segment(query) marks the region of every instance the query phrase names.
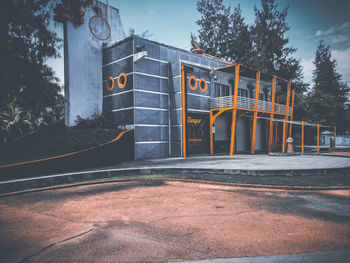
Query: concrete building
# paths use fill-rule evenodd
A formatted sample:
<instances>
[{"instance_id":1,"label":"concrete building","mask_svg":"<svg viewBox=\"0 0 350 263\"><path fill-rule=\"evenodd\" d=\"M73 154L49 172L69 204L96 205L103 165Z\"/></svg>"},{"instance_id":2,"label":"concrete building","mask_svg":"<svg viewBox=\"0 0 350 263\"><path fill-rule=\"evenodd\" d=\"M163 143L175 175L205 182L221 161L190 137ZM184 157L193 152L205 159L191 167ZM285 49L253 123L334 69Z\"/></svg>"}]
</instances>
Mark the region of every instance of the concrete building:
<instances>
[{"instance_id":1,"label":"concrete building","mask_svg":"<svg viewBox=\"0 0 350 263\"><path fill-rule=\"evenodd\" d=\"M134 130L134 147L135 159L177 157L198 154L228 154L232 155L236 152L270 152L276 149L285 153L287 137L292 135L292 125L301 125L301 151L304 152L304 126L312 124L293 121L294 91L289 81L242 65L229 62L206 54L200 49L190 52L135 36L126 37L119 14L119 10L95 0L93 5L82 9L80 13L82 18L78 25L73 25L73 7L69 6L70 1L64 1L55 10L56 15L55 20L64 24L65 98L65 121L67 126L74 126L78 117L91 118L104 112L117 124ZM319 135L320 125L314 125L317 129L317 151L319 151Z\"/></svg>"},{"instance_id":2,"label":"concrete building","mask_svg":"<svg viewBox=\"0 0 350 263\"><path fill-rule=\"evenodd\" d=\"M132 36L117 42L104 45L103 50L103 110L109 114L110 118L119 125L124 125L135 130L135 159L172 157L196 154L210 154L210 122L212 110L232 107L235 79L232 64L215 58L190 52L138 37ZM220 153L228 153L230 149L230 132L232 121L232 113L228 110L216 118L213 128L213 152ZM243 73L239 78L237 101L239 109L254 109L256 80ZM236 126L236 140L235 151L240 152L251 152L250 126L252 119L249 115L238 118ZM259 94L259 110L270 112L272 103L272 81L261 80ZM266 151L265 135L265 120L257 120L256 129L255 150ZM276 110L275 114L284 115L287 106L275 103ZM276 91L280 90L282 86L276 85Z\"/></svg>"}]
</instances>

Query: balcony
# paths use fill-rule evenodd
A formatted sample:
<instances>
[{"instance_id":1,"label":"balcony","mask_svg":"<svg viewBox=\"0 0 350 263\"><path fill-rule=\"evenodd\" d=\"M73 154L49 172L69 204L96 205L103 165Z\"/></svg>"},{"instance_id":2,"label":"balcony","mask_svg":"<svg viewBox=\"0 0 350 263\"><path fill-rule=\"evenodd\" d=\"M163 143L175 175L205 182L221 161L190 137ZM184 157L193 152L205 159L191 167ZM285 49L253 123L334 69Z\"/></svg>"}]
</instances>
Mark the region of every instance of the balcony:
<instances>
[{"instance_id":1,"label":"balcony","mask_svg":"<svg viewBox=\"0 0 350 263\"><path fill-rule=\"evenodd\" d=\"M229 107L233 107L233 96L225 96L223 97L211 98L210 101L210 108L213 109L224 108ZM237 108L248 109L252 109L254 110L255 99L245 97L237 96ZM272 112L271 111L271 102L264 101L260 100L258 100L258 111ZM285 114L286 112L286 105L278 104L275 103L274 107L275 113Z\"/></svg>"}]
</instances>

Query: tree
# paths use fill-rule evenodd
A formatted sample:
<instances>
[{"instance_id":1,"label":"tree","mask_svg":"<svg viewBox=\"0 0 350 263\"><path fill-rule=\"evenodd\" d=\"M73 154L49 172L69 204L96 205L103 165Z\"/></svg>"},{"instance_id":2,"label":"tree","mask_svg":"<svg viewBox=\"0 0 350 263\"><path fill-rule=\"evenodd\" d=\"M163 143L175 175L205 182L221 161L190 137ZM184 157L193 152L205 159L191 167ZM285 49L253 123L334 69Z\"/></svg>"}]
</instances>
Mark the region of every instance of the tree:
<instances>
[{"instance_id":1,"label":"tree","mask_svg":"<svg viewBox=\"0 0 350 263\"><path fill-rule=\"evenodd\" d=\"M330 46L325 45L323 41L320 41L316 54L314 63L316 68L313 72L313 80L314 84L308 96L308 102L310 117L312 120L324 125L336 125L339 131L350 130L349 124L346 120L347 105L346 105L348 96L350 89L342 80L342 76L336 71L336 61L331 56Z\"/></svg>"},{"instance_id":2,"label":"tree","mask_svg":"<svg viewBox=\"0 0 350 263\"><path fill-rule=\"evenodd\" d=\"M74 25L74 26L78 27L81 23L82 17L83 19L83 15L81 12L81 8L84 7L92 6L93 4L93 0L62 0L62 4L65 6L70 8L71 9L71 13L70 14L72 17L72 21Z\"/></svg>"},{"instance_id":3,"label":"tree","mask_svg":"<svg viewBox=\"0 0 350 263\"><path fill-rule=\"evenodd\" d=\"M235 7L232 13L230 8L224 6L222 1L214 0L202 0L197 2L197 9L201 16L197 23L199 27L198 35L200 47L206 50L207 53L236 62L253 67L271 75L276 75L285 79L293 82L292 87L296 90L295 99L294 116L298 118L305 115L305 98L304 93L307 91L308 85L302 82L302 68L300 62L292 56L296 49L288 46L289 41L285 34L290 28L287 23L286 19L288 12L288 8L284 8L281 12L274 0L261 0L261 10L256 6L254 7L255 15L255 20L254 24L250 26L245 23L240 6ZM280 96L281 101L285 101L285 94ZM197 39L192 33L191 40L192 41Z\"/></svg>"},{"instance_id":4,"label":"tree","mask_svg":"<svg viewBox=\"0 0 350 263\"><path fill-rule=\"evenodd\" d=\"M252 55L253 57L253 45L252 40L250 34L249 25L245 24L244 19L242 16L242 11L239 5L234 8L234 12L230 15L229 20L228 32L226 41L226 45L224 49L227 59L231 59L232 61L251 66L253 66Z\"/></svg>"},{"instance_id":5,"label":"tree","mask_svg":"<svg viewBox=\"0 0 350 263\"><path fill-rule=\"evenodd\" d=\"M195 22L199 25L198 36L198 43L201 48L205 50L208 54L222 58L227 57L226 50L229 22L231 10L230 7L225 7L222 0L199 0L197 3L197 11L201 14L201 18ZM193 34L191 34L191 42L193 46L193 41L197 41L197 37Z\"/></svg>"},{"instance_id":6,"label":"tree","mask_svg":"<svg viewBox=\"0 0 350 263\"><path fill-rule=\"evenodd\" d=\"M198 43L200 47L204 49L206 53L212 55L228 60L241 63L247 65L251 65L252 51L252 42L250 36L249 26L245 22L242 16L242 11L239 5L234 8L233 12L231 12L231 8L224 5L222 0L202 0L197 2L197 9L200 14L201 12L201 18L196 22L199 26L198 36L199 40ZM193 34L191 34L191 42L193 47L195 47L193 43L197 41L197 37Z\"/></svg>"},{"instance_id":7,"label":"tree","mask_svg":"<svg viewBox=\"0 0 350 263\"><path fill-rule=\"evenodd\" d=\"M8 121L5 116L13 116L11 109L16 108L18 112L25 112L25 115L31 114L32 124L39 123L43 123L37 118L50 122L55 114L50 113L61 107L62 99L60 92L61 88L58 84L52 69L45 64L48 58L58 56L58 49L61 43L55 32L49 30L50 18L52 14L52 8L49 4L50 0L24 0L10 1L6 0L4 6L6 17L7 29L1 33L7 46L1 51L4 56L1 78L1 94L0 99L1 121ZM19 119L21 114L17 114Z\"/></svg>"},{"instance_id":8,"label":"tree","mask_svg":"<svg viewBox=\"0 0 350 263\"><path fill-rule=\"evenodd\" d=\"M197 10L201 14L201 18L196 22L199 26L198 35L198 43L200 47L206 50L206 53L233 61L252 66L272 75L276 75L295 82L300 82L302 75L302 69L299 61L291 56L297 50L287 46L289 41L285 34L290 28L287 23L286 19L288 12L288 7L279 12L278 7L274 0L261 0L261 10L256 6L254 7L255 15L255 23L250 27L245 23L240 5L236 6L231 14L231 8L224 5L222 0L199 0L197 3ZM305 86L299 83L300 92L305 92ZM192 34L191 40L197 40L196 36Z\"/></svg>"},{"instance_id":9,"label":"tree","mask_svg":"<svg viewBox=\"0 0 350 263\"><path fill-rule=\"evenodd\" d=\"M276 4L274 0L261 0L261 5L262 9L258 9L257 5L254 7L255 15L255 22L251 29L251 34L254 44L254 58L256 66L260 69L271 74L277 75L289 80L299 80L302 72L301 69L300 62L291 56L297 50L287 46L289 41L285 34L290 28L287 23L286 19L288 12L288 7L279 12L278 8L278 4Z\"/></svg>"},{"instance_id":10,"label":"tree","mask_svg":"<svg viewBox=\"0 0 350 263\"><path fill-rule=\"evenodd\" d=\"M254 49L254 58L255 66L263 71L273 75L276 75L292 82L292 88L295 89L294 114L295 118L303 118L306 112L305 103L305 92L307 91L308 85L302 82L302 76L303 78L301 62L292 56L297 49L288 46L289 41L285 34L290 28L286 20L288 13L288 7L281 10L278 9L279 5L273 0L261 0L261 9L254 5L255 17L255 22L251 29L251 33ZM285 101L284 95L281 96L282 101Z\"/></svg>"},{"instance_id":11,"label":"tree","mask_svg":"<svg viewBox=\"0 0 350 263\"><path fill-rule=\"evenodd\" d=\"M134 28L129 28L128 36L138 36L142 38L149 38L153 36L153 33L150 33L149 30L143 31L142 33L138 34L136 33Z\"/></svg>"}]
</instances>

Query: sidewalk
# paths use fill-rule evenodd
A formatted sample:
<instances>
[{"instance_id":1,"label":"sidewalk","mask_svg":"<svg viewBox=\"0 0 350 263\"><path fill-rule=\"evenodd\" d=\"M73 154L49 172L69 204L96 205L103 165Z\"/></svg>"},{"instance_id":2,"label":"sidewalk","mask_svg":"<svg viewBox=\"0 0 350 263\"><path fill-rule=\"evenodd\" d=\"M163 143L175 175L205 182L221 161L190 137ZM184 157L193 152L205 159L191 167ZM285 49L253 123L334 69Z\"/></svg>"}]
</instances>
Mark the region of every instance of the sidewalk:
<instances>
[{"instance_id":1,"label":"sidewalk","mask_svg":"<svg viewBox=\"0 0 350 263\"><path fill-rule=\"evenodd\" d=\"M209 156L211 155L201 156L197 156L185 158L172 158L156 159L133 161L123 163L107 168L186 168L209 169L243 170L252 171L269 171L292 170L306 170L350 168L350 159L338 157L330 158L329 156L317 155L306 155L284 156L272 156L264 154L253 155L247 154L237 154L233 156L223 155Z\"/></svg>"},{"instance_id":2,"label":"sidewalk","mask_svg":"<svg viewBox=\"0 0 350 263\"><path fill-rule=\"evenodd\" d=\"M132 175L182 174L188 174L196 176L207 175L221 175L225 177L236 176L262 176L266 177L277 176L283 177L294 176L342 176L350 174L350 159L345 157L314 155L280 156L258 155L248 155L238 154L231 157L226 155L216 156L200 156L184 158L176 158L156 159L133 161L126 162L112 166L61 174L57 174L32 178L28 178L0 181L0 193L13 192L27 189L36 188L94 180L100 180L117 177L120 178Z\"/></svg>"},{"instance_id":3,"label":"sidewalk","mask_svg":"<svg viewBox=\"0 0 350 263\"><path fill-rule=\"evenodd\" d=\"M338 251L322 252L310 253L286 255L278 255L268 256L252 257L236 258L222 259L206 260L194 261L190 261L176 262L179 263L282 263L280 262L287 263L301 263L299 262L306 263L347 263L350 258L350 250L345 251Z\"/></svg>"}]
</instances>

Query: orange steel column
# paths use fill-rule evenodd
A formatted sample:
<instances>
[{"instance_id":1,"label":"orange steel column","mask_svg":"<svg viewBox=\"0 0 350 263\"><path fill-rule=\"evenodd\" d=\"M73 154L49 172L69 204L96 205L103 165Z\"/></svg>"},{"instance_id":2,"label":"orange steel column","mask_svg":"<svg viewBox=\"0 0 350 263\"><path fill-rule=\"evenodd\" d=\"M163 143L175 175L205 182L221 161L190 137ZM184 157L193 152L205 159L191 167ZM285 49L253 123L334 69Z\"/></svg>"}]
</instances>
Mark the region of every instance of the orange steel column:
<instances>
[{"instance_id":1,"label":"orange steel column","mask_svg":"<svg viewBox=\"0 0 350 263\"><path fill-rule=\"evenodd\" d=\"M319 132L320 126L321 125L317 124L317 153L319 153Z\"/></svg>"},{"instance_id":2,"label":"orange steel column","mask_svg":"<svg viewBox=\"0 0 350 263\"><path fill-rule=\"evenodd\" d=\"M211 108L210 111L210 154L213 155L213 128L212 130L213 122L212 124L213 112Z\"/></svg>"},{"instance_id":3,"label":"orange steel column","mask_svg":"<svg viewBox=\"0 0 350 263\"><path fill-rule=\"evenodd\" d=\"M237 99L239 80L239 75L240 65L238 64L239 65L235 65L235 84L234 88L233 105L232 118L231 131L230 150L230 156L234 155L235 139L236 120L237 104Z\"/></svg>"},{"instance_id":4,"label":"orange steel column","mask_svg":"<svg viewBox=\"0 0 350 263\"><path fill-rule=\"evenodd\" d=\"M287 131L286 130L286 121L288 120L289 114L289 109L290 93L291 85L290 81L287 85L287 90L286 107L286 111L285 120L283 124L283 135L282 150L283 154L285 152L286 136Z\"/></svg>"},{"instance_id":5,"label":"orange steel column","mask_svg":"<svg viewBox=\"0 0 350 263\"><path fill-rule=\"evenodd\" d=\"M186 114L185 110L186 106L185 97L186 96L185 91L185 70L183 64L181 67L182 89L182 137L183 145L182 143L183 149L183 157L187 157L186 146Z\"/></svg>"},{"instance_id":6,"label":"orange steel column","mask_svg":"<svg viewBox=\"0 0 350 263\"><path fill-rule=\"evenodd\" d=\"M268 124L269 123L267 118L265 121L265 145L268 145L268 138L269 140L268 131L268 127L269 129Z\"/></svg>"},{"instance_id":7,"label":"orange steel column","mask_svg":"<svg viewBox=\"0 0 350 263\"><path fill-rule=\"evenodd\" d=\"M272 120L274 117L275 96L276 84L276 78L275 76L272 80L272 92L271 109L270 119L269 136L268 151L271 152L272 145L273 133L273 120Z\"/></svg>"},{"instance_id":8,"label":"orange steel column","mask_svg":"<svg viewBox=\"0 0 350 263\"><path fill-rule=\"evenodd\" d=\"M275 149L277 145L278 126L278 122L275 122L275 133L273 145L273 149ZM276 103L279 104L279 96L277 96L277 100Z\"/></svg>"},{"instance_id":9,"label":"orange steel column","mask_svg":"<svg viewBox=\"0 0 350 263\"><path fill-rule=\"evenodd\" d=\"M261 73L259 70L256 74L256 85L255 96L254 111L254 115L252 133L251 150L251 154L255 154L255 147L256 131L257 121L258 109L258 105L259 93L260 79Z\"/></svg>"},{"instance_id":10,"label":"orange steel column","mask_svg":"<svg viewBox=\"0 0 350 263\"><path fill-rule=\"evenodd\" d=\"M302 125L301 140L301 144L302 142L301 148L301 152L304 153L304 123L306 122L302 121Z\"/></svg>"},{"instance_id":11,"label":"orange steel column","mask_svg":"<svg viewBox=\"0 0 350 263\"><path fill-rule=\"evenodd\" d=\"M283 124L283 139L282 148L282 152L285 153L285 149L286 135L286 119L284 119Z\"/></svg>"},{"instance_id":12,"label":"orange steel column","mask_svg":"<svg viewBox=\"0 0 350 263\"><path fill-rule=\"evenodd\" d=\"M295 90L293 90L292 93L292 100L291 107L291 111L290 122L291 120L289 132L289 137L291 137L292 133L292 122L293 118L294 102Z\"/></svg>"},{"instance_id":13,"label":"orange steel column","mask_svg":"<svg viewBox=\"0 0 350 263\"><path fill-rule=\"evenodd\" d=\"M333 135L334 139L334 150L336 146L336 126L334 126L334 137Z\"/></svg>"}]
</instances>

